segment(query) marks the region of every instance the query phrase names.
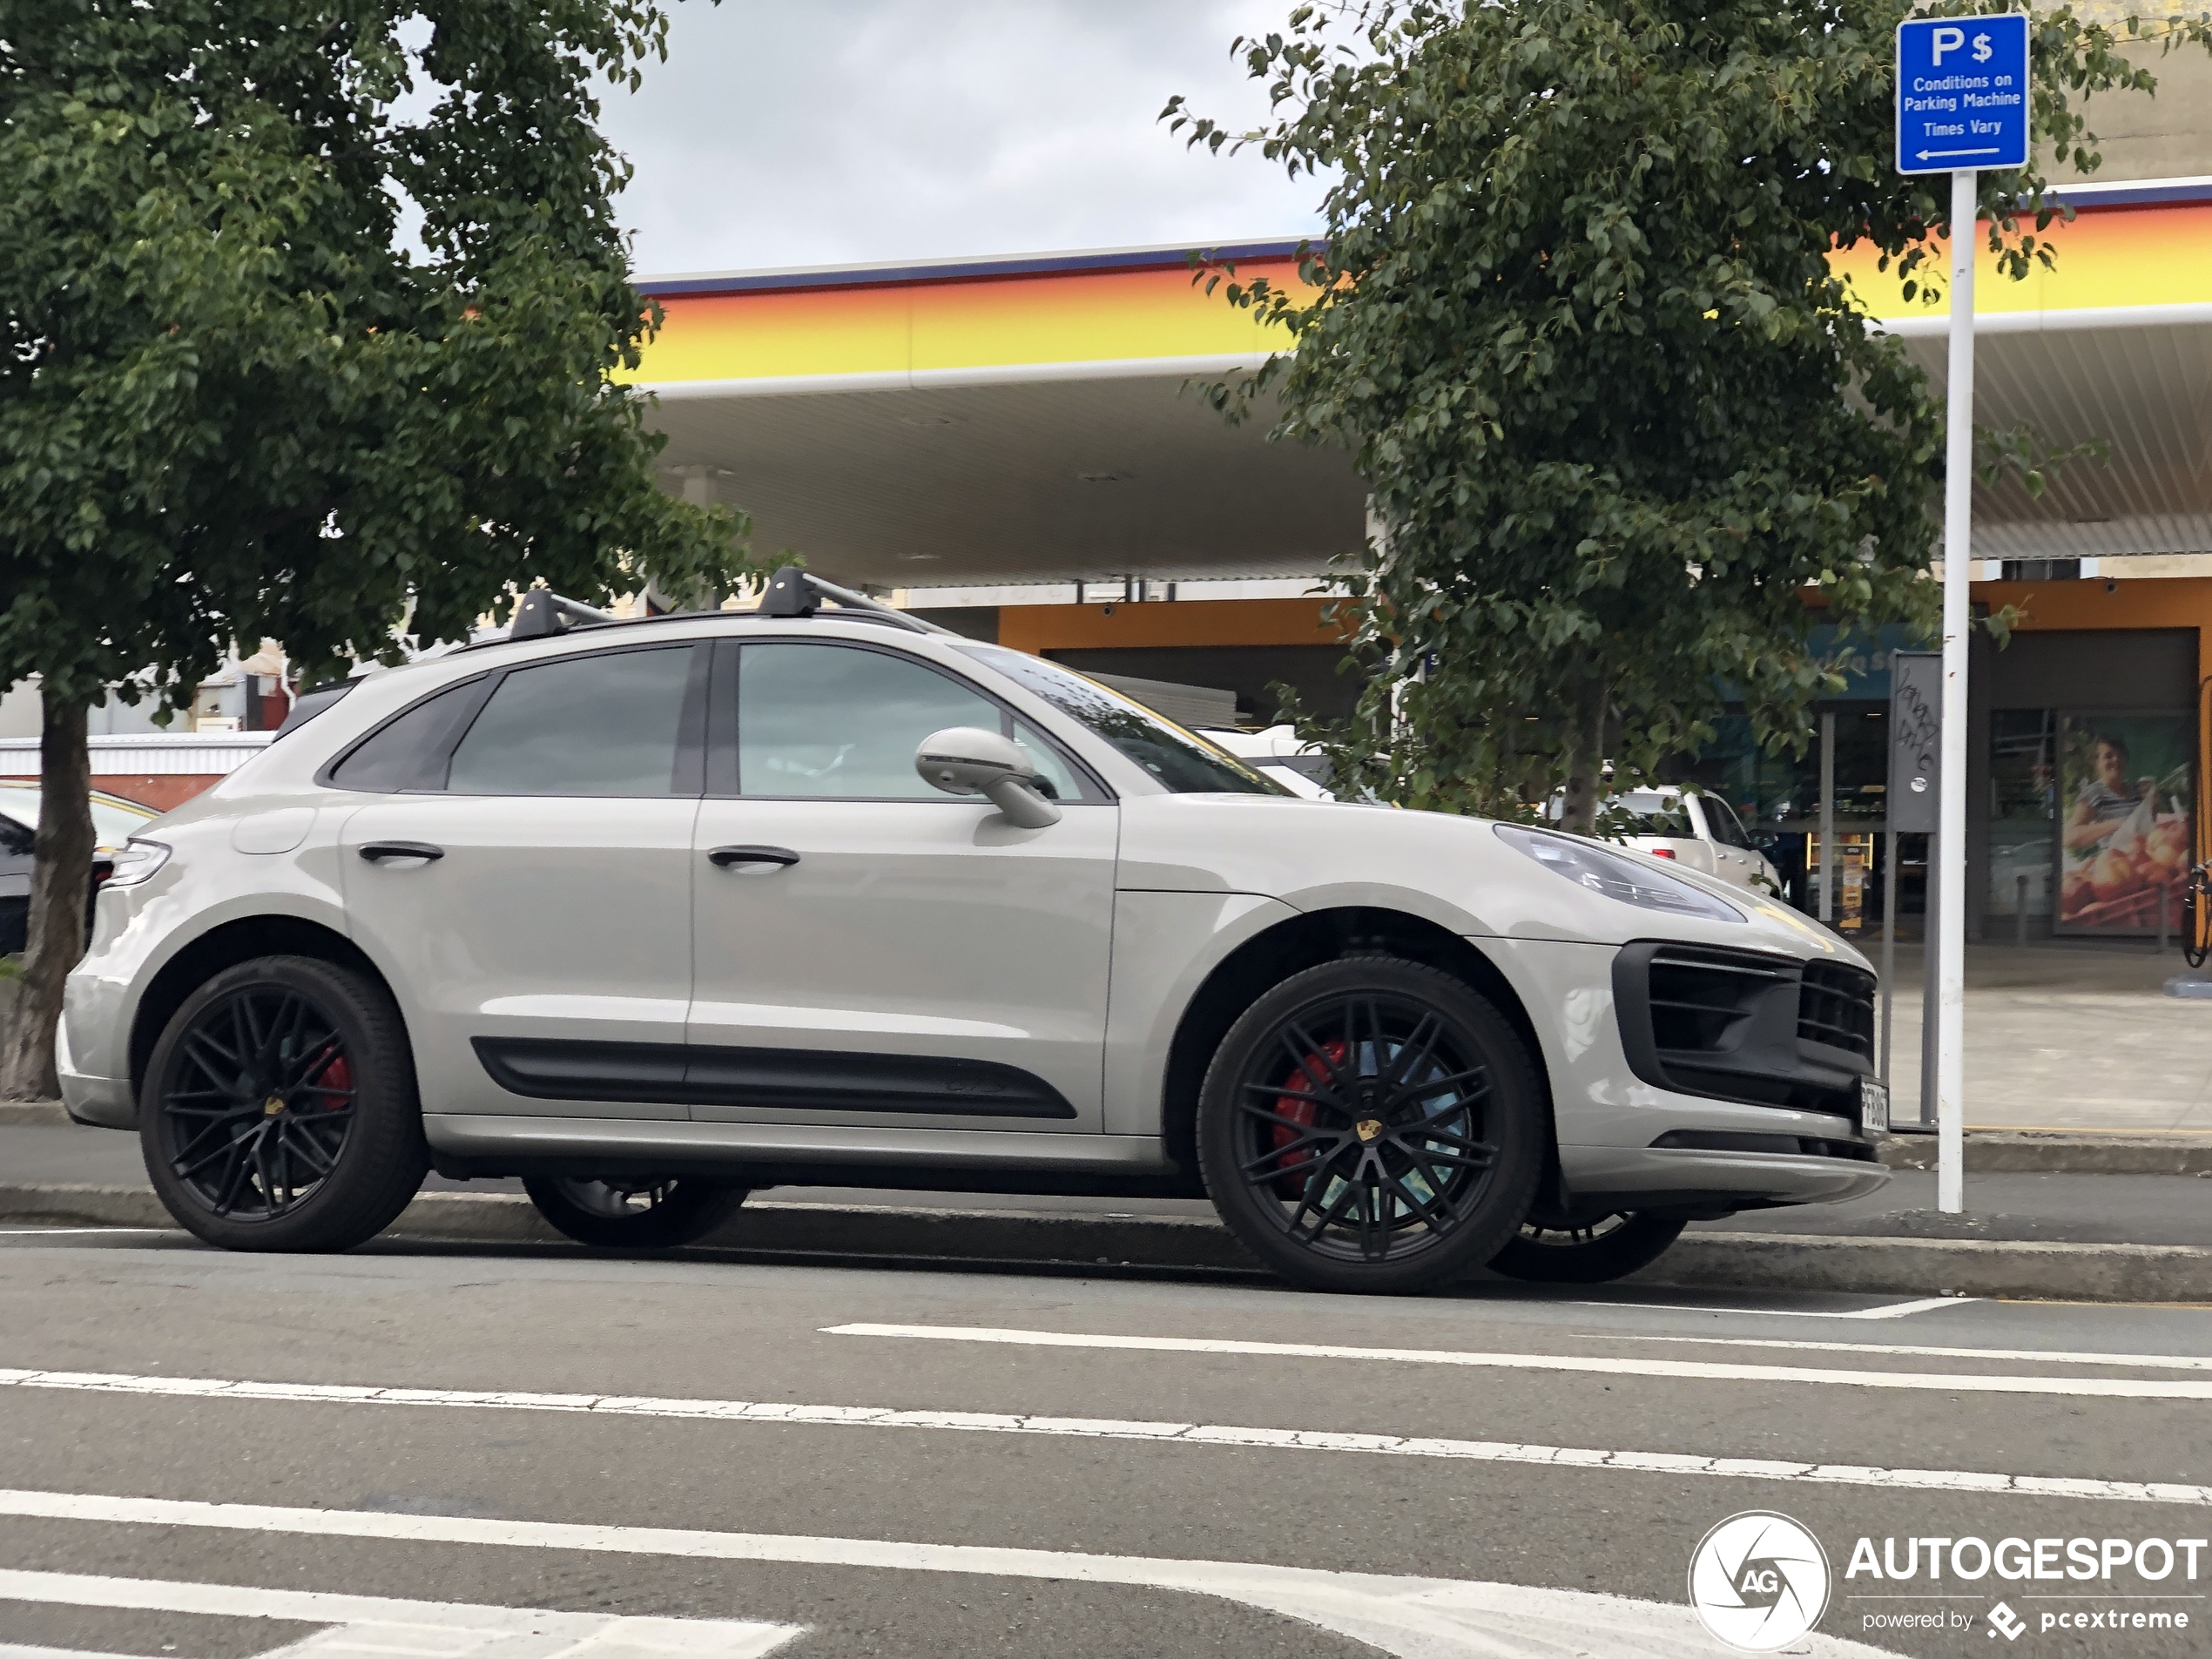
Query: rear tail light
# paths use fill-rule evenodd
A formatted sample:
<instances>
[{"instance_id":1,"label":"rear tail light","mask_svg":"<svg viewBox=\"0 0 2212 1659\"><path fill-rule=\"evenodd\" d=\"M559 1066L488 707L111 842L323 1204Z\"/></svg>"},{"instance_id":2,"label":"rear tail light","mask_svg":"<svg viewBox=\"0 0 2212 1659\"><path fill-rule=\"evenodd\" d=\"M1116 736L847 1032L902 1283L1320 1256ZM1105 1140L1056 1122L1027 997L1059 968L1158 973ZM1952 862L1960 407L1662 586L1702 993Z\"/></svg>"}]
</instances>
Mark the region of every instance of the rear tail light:
<instances>
[{"instance_id":1,"label":"rear tail light","mask_svg":"<svg viewBox=\"0 0 2212 1659\"><path fill-rule=\"evenodd\" d=\"M1648 848L1652 856L1669 860L1676 860L1677 854L1674 849L1662 847Z\"/></svg>"}]
</instances>

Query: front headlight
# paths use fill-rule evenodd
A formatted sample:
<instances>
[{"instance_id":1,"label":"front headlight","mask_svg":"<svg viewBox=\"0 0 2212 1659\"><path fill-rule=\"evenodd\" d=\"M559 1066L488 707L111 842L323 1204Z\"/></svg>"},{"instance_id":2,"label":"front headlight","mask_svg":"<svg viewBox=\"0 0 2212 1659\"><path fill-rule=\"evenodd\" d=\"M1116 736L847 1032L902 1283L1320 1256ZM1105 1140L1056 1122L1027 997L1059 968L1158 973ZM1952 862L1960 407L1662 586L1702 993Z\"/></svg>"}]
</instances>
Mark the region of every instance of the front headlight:
<instances>
[{"instance_id":1,"label":"front headlight","mask_svg":"<svg viewBox=\"0 0 2212 1659\"><path fill-rule=\"evenodd\" d=\"M171 857L171 848L165 844L134 837L104 859L111 866L111 873L99 885L103 889L141 884L158 872Z\"/></svg>"},{"instance_id":2,"label":"front headlight","mask_svg":"<svg viewBox=\"0 0 2212 1659\"><path fill-rule=\"evenodd\" d=\"M1713 921L1742 923L1746 918L1730 905L1689 884L1582 840L1563 834L1501 825L1496 831L1507 843L1554 873L1584 887L1638 907Z\"/></svg>"}]
</instances>

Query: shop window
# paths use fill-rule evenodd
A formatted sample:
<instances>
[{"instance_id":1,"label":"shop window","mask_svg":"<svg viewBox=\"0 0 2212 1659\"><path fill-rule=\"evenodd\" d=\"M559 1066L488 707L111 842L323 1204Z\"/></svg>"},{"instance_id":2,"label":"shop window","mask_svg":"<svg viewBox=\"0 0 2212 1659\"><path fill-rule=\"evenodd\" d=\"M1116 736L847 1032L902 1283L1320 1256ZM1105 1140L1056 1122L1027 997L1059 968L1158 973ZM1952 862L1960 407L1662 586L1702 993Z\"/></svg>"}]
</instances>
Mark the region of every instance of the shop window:
<instances>
[{"instance_id":1,"label":"shop window","mask_svg":"<svg viewBox=\"0 0 2212 1659\"><path fill-rule=\"evenodd\" d=\"M2052 909L2057 778L2057 717L2052 710L1995 710L1991 716L1988 882L1985 914L1991 918L2018 916L2025 893L2026 914L2032 918L2049 918Z\"/></svg>"},{"instance_id":2,"label":"shop window","mask_svg":"<svg viewBox=\"0 0 2212 1659\"><path fill-rule=\"evenodd\" d=\"M2020 560L2007 559L2000 562L2001 580L2010 582L2077 580L2081 577L2081 561L2078 557Z\"/></svg>"}]
</instances>

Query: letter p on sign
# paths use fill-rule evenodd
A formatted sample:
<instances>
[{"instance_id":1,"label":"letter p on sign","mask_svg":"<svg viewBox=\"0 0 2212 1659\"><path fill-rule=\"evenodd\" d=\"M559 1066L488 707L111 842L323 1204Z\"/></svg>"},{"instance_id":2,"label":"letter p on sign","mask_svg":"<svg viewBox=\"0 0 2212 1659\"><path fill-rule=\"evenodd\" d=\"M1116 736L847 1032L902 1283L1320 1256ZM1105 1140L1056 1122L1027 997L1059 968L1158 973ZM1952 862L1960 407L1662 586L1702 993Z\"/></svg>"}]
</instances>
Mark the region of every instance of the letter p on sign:
<instances>
[{"instance_id":1,"label":"letter p on sign","mask_svg":"<svg viewBox=\"0 0 2212 1659\"><path fill-rule=\"evenodd\" d=\"M1934 63L1939 66L1947 52L1961 48L1965 43L1965 35L1962 28L1946 26L1937 28L1932 34L1932 55Z\"/></svg>"}]
</instances>

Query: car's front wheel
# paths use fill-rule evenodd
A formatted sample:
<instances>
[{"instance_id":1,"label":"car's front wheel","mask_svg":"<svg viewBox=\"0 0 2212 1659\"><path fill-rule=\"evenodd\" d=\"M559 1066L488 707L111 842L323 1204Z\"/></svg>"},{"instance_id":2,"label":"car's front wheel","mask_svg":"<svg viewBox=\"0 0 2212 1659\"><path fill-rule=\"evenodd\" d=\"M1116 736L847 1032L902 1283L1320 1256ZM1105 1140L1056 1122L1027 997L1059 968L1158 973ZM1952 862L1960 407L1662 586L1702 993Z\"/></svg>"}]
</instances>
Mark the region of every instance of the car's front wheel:
<instances>
[{"instance_id":1,"label":"car's front wheel","mask_svg":"<svg viewBox=\"0 0 2212 1659\"><path fill-rule=\"evenodd\" d=\"M684 1178L593 1179L532 1175L524 1178L525 1191L545 1220L565 1236L586 1245L610 1249L670 1248L698 1242L733 1216L747 1197L747 1189Z\"/></svg>"},{"instance_id":2,"label":"car's front wheel","mask_svg":"<svg viewBox=\"0 0 2212 1659\"><path fill-rule=\"evenodd\" d=\"M1521 1224L1540 1174L1544 1143L1540 1089L1523 1044L1492 1003L1440 970L1393 957L1360 954L1303 971L1264 994L1224 1036L1202 1088L1198 1129L1200 1160L1209 1191L1228 1226L1277 1274L1306 1289L1403 1293L1427 1289L1490 1261Z\"/></svg>"},{"instance_id":3,"label":"car's front wheel","mask_svg":"<svg viewBox=\"0 0 2212 1659\"><path fill-rule=\"evenodd\" d=\"M187 997L170 1020L151 1055L140 1095L141 1151L153 1187L172 1217L205 1241L233 1250L316 1251L346 1249L373 1237L396 1218L417 1190L428 1166L409 1049L399 1012L382 987L361 974L320 959L271 955L224 969Z\"/></svg>"},{"instance_id":4,"label":"car's front wheel","mask_svg":"<svg viewBox=\"0 0 2212 1659\"><path fill-rule=\"evenodd\" d=\"M1494 1271L1532 1283L1595 1284L1620 1278L1653 1263L1670 1247L1684 1229L1685 1222L1635 1212L1618 1212L1601 1217L1572 1218L1532 1214L1489 1264Z\"/></svg>"}]
</instances>

